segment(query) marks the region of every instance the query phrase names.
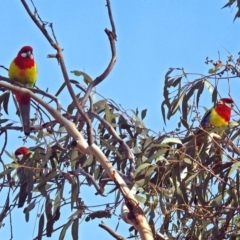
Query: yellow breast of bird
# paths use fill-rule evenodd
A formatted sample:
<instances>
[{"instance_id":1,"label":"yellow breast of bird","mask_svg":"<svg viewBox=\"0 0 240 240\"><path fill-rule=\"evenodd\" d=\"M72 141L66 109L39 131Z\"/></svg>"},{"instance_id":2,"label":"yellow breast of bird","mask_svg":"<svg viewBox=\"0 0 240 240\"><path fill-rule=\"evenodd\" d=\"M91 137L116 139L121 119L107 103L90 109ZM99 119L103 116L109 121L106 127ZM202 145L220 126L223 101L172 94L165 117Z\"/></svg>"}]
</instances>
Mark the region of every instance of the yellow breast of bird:
<instances>
[{"instance_id":1,"label":"yellow breast of bird","mask_svg":"<svg viewBox=\"0 0 240 240\"><path fill-rule=\"evenodd\" d=\"M228 125L228 123L229 122L225 121L225 119L218 115L216 111L214 110L216 109L212 109L212 111L210 117L210 124L213 126L219 127Z\"/></svg>"},{"instance_id":2,"label":"yellow breast of bird","mask_svg":"<svg viewBox=\"0 0 240 240\"><path fill-rule=\"evenodd\" d=\"M35 63L33 67L29 68L23 69L20 69L13 61L10 65L9 72L9 77L18 81L23 84L28 86L29 87L34 87L35 81L36 83L37 75L37 68Z\"/></svg>"}]
</instances>

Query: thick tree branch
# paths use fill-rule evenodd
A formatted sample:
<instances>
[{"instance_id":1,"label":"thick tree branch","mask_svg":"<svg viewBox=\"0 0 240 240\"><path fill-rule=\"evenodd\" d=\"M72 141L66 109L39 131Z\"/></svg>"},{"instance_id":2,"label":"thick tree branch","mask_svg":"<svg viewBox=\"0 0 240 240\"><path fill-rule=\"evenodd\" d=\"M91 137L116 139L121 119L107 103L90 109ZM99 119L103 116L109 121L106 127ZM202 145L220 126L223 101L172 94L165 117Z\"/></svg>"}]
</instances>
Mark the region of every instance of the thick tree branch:
<instances>
[{"instance_id":1,"label":"thick tree branch","mask_svg":"<svg viewBox=\"0 0 240 240\"><path fill-rule=\"evenodd\" d=\"M81 153L93 155L105 170L108 175L115 183L118 187L125 198L126 204L129 210L129 223L133 224L140 234L142 240L149 240L153 239L153 235L150 227L147 220L144 215L143 211L141 210L140 206L133 193L129 189L125 182L114 168L111 163L96 144L94 143L90 145L86 142L82 135L78 130L73 122L70 121L61 115L58 111L53 108L48 104L38 97L31 91L29 89L23 88L3 82L0 82L0 86L4 87L12 91L17 91L28 95L45 108L52 116L54 118L61 124L65 127L67 132L72 136L76 143L76 147Z\"/></svg>"},{"instance_id":2,"label":"thick tree branch","mask_svg":"<svg viewBox=\"0 0 240 240\"><path fill-rule=\"evenodd\" d=\"M56 97L53 95L45 91L39 90L41 89L31 88L27 87L13 79L10 79L0 75L0 80L2 80L11 84L13 84L20 87L28 89L33 92L35 93L42 94L40 95L45 96L56 102L58 112L59 111L61 111L61 104L57 97Z\"/></svg>"}]
</instances>

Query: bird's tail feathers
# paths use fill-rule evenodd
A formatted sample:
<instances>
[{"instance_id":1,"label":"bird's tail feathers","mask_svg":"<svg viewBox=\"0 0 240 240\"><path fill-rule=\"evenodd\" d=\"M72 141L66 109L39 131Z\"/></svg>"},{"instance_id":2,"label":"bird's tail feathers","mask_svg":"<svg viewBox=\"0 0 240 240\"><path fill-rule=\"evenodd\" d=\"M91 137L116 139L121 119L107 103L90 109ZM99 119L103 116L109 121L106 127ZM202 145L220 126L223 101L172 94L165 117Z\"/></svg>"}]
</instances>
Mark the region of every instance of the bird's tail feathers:
<instances>
[{"instance_id":1,"label":"bird's tail feathers","mask_svg":"<svg viewBox=\"0 0 240 240\"><path fill-rule=\"evenodd\" d=\"M25 134L25 135L29 135L30 133L30 118L29 120L30 112L30 101L28 104L24 104L18 103L19 107L20 116L23 128L23 130Z\"/></svg>"}]
</instances>

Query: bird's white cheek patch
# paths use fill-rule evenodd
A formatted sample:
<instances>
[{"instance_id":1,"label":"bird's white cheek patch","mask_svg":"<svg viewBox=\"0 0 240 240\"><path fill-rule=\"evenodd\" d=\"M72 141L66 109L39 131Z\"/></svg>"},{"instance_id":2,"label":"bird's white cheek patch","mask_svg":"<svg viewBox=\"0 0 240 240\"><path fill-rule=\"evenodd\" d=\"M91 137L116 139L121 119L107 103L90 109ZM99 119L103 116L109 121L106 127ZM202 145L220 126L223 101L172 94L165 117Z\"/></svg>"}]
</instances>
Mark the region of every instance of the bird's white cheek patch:
<instances>
[{"instance_id":1,"label":"bird's white cheek patch","mask_svg":"<svg viewBox=\"0 0 240 240\"><path fill-rule=\"evenodd\" d=\"M21 160L23 158L23 154L20 154L15 157L19 160Z\"/></svg>"},{"instance_id":2,"label":"bird's white cheek patch","mask_svg":"<svg viewBox=\"0 0 240 240\"><path fill-rule=\"evenodd\" d=\"M225 103L225 104L228 108L232 108L234 106L230 103Z\"/></svg>"},{"instance_id":3,"label":"bird's white cheek patch","mask_svg":"<svg viewBox=\"0 0 240 240\"><path fill-rule=\"evenodd\" d=\"M25 53L21 53L21 56L24 58L28 57L27 56L27 54Z\"/></svg>"}]
</instances>

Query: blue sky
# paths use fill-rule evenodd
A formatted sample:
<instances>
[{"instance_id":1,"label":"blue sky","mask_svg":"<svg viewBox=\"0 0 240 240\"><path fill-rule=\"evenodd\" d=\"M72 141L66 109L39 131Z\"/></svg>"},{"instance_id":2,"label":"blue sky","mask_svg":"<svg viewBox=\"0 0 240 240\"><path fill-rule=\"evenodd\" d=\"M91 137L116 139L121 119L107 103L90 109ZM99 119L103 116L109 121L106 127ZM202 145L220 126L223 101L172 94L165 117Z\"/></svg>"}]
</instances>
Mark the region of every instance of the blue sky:
<instances>
[{"instance_id":1,"label":"blue sky","mask_svg":"<svg viewBox=\"0 0 240 240\"><path fill-rule=\"evenodd\" d=\"M237 54L240 49L239 34L240 20L233 21L236 9L220 9L227 1L205 1L197 0L190 2L183 1L125 0L118 1L112 0L112 10L117 32L117 62L109 77L95 89L104 97L112 99L126 110L139 108L141 110L147 108L146 126L157 132L161 131L165 127L162 119L160 107L162 100L164 76L169 67L184 67L187 72L208 74L209 65L204 64L206 57L217 60L219 51L222 61L230 53L237 58ZM91 0L73 1L50 1L34 0L41 18L53 23L56 36L64 51L65 62L71 79L81 80L69 72L73 70L84 71L94 78L101 74L108 64L111 54L108 39L103 29L110 27L107 11L104 0L95 1ZM63 82L59 66L56 60L45 58L50 53L55 53L44 37L32 22L19 1L1 0L0 5L1 12L0 19L0 65L8 66L21 47L25 45L31 45L34 49L35 58L38 64L39 74L37 86L42 89L48 88L50 93L55 93ZM97 226L100 220L80 225L80 235L81 239L101 237L105 239L112 239L109 235ZM30 223L25 223L22 215L17 212L12 216L15 227L14 239L21 239L16 237L20 232L23 239L31 239L34 229ZM11 153L23 143L18 137L23 135L18 132L11 132L7 149ZM232 84L231 93L235 101L239 101L238 94L240 83L236 80ZM121 222L119 232L126 237L129 236L127 230L130 226ZM211 108L210 95L206 94L206 99L201 99L201 105ZM85 194L89 194L89 205L95 203L94 190L87 190ZM19 122L12 103L10 105L11 113L9 117ZM171 121L166 125L169 130L176 127L177 116ZM223 97L227 95L226 83L222 83L219 89ZM9 236L9 228L6 226L0 230L0 236ZM66 108L67 95L62 95L60 99ZM116 224L117 217L114 223L112 219L104 221L107 223L111 222L113 229ZM0 68L0 74L6 76L6 71ZM64 215L65 219L72 214L69 212ZM32 146L32 142L28 141L27 146ZM98 199L97 203L108 200ZM5 155L6 162L11 160ZM56 235L51 239L58 239ZM4 140L0 138L0 144Z\"/></svg>"}]
</instances>

